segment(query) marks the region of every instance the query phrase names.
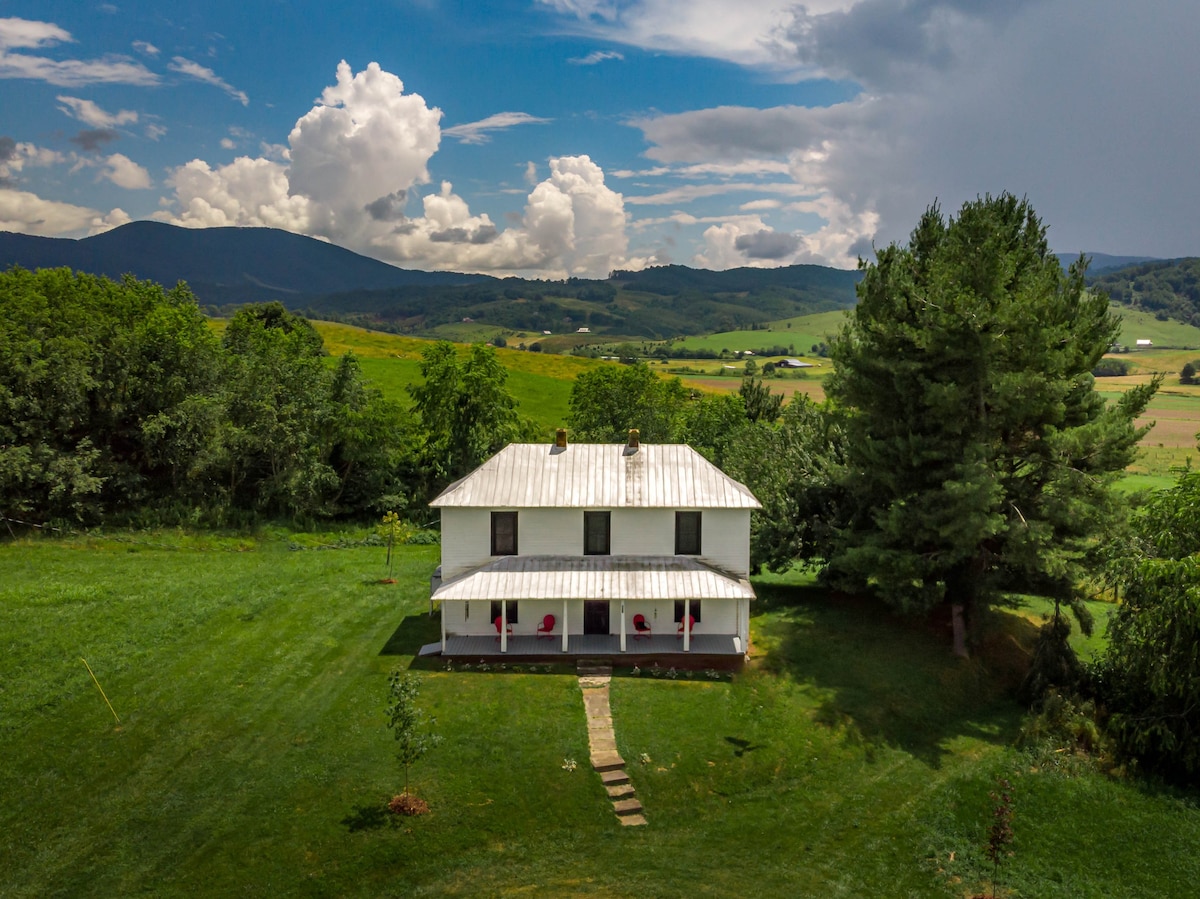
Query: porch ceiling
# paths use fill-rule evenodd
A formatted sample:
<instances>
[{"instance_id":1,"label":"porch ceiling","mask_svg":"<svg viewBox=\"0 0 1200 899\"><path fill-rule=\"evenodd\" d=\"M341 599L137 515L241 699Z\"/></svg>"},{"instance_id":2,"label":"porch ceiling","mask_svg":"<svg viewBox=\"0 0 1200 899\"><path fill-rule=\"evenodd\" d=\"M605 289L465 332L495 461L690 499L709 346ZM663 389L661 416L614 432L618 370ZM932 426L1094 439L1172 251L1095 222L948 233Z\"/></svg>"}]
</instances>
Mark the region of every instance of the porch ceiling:
<instances>
[{"instance_id":1,"label":"porch ceiling","mask_svg":"<svg viewBox=\"0 0 1200 899\"><path fill-rule=\"evenodd\" d=\"M575 556L531 555L503 557L444 583L434 593L432 599L442 601L486 600L573 599L657 600L708 599L727 600L754 599L754 592L748 581L723 572L692 557L676 556Z\"/></svg>"}]
</instances>

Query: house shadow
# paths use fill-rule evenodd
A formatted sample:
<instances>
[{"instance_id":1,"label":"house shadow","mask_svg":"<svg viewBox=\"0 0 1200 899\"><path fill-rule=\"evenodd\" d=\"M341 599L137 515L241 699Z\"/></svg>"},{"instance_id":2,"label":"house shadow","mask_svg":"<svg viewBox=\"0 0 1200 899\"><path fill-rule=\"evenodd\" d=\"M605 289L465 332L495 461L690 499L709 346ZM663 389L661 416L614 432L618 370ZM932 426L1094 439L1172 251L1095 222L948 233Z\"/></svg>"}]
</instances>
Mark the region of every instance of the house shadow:
<instances>
[{"instance_id":1,"label":"house shadow","mask_svg":"<svg viewBox=\"0 0 1200 899\"><path fill-rule=\"evenodd\" d=\"M425 614L415 614L404 617L380 650L380 656L412 656L413 660L409 667L416 669L432 669L437 667L437 657L420 657L419 652L424 645L440 641L440 618Z\"/></svg>"},{"instance_id":2,"label":"house shadow","mask_svg":"<svg viewBox=\"0 0 1200 899\"><path fill-rule=\"evenodd\" d=\"M952 655L949 617L915 620L897 617L876 600L833 594L821 588L765 585L758 587L760 603L755 667L780 674L810 690L815 701L815 721L840 733L845 741L861 746L869 762L883 746L902 750L936 769L957 741L967 738L1004 746L1015 739L1024 711L1014 696L1027 668L1038 626L1019 616L996 614L983 641L967 661Z\"/></svg>"}]
</instances>

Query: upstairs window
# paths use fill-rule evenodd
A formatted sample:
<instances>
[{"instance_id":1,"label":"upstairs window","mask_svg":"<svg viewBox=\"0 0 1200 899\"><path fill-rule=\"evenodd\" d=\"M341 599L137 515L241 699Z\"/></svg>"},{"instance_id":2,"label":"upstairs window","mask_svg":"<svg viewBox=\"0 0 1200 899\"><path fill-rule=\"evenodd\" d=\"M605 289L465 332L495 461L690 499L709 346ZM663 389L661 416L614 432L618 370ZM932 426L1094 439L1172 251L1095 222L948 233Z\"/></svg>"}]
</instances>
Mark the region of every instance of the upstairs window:
<instances>
[{"instance_id":1,"label":"upstairs window","mask_svg":"<svg viewBox=\"0 0 1200 899\"><path fill-rule=\"evenodd\" d=\"M675 553L681 555L701 555L701 513L697 511L693 512L678 511L676 515L675 546Z\"/></svg>"},{"instance_id":2,"label":"upstairs window","mask_svg":"<svg viewBox=\"0 0 1200 899\"><path fill-rule=\"evenodd\" d=\"M584 555L611 555L611 513L606 511L590 512L584 511Z\"/></svg>"},{"instance_id":3,"label":"upstairs window","mask_svg":"<svg viewBox=\"0 0 1200 899\"><path fill-rule=\"evenodd\" d=\"M504 512L492 511L491 516L491 555L518 555L517 512L513 511Z\"/></svg>"}]
</instances>

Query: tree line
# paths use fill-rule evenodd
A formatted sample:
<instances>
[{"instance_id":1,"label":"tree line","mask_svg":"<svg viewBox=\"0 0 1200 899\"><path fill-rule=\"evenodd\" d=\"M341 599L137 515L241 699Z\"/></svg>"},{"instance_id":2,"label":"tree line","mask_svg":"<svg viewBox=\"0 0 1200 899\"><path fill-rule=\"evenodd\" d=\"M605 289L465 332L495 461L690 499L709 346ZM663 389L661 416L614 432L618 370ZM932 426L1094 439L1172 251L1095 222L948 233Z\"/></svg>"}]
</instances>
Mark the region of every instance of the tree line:
<instances>
[{"instance_id":1,"label":"tree line","mask_svg":"<svg viewBox=\"0 0 1200 899\"><path fill-rule=\"evenodd\" d=\"M298 521L373 517L386 510L410 507L511 440L528 433L503 387L506 374L489 350L478 346L462 361L449 344L432 345L422 364L427 383L414 389L415 408L388 399L366 381L352 353L331 361L313 325L276 302L242 307L218 336L184 284L171 289L127 277L120 282L63 269L28 271L16 267L0 275L0 519L37 525L180 524L242 525L269 517Z\"/></svg>"}]
</instances>

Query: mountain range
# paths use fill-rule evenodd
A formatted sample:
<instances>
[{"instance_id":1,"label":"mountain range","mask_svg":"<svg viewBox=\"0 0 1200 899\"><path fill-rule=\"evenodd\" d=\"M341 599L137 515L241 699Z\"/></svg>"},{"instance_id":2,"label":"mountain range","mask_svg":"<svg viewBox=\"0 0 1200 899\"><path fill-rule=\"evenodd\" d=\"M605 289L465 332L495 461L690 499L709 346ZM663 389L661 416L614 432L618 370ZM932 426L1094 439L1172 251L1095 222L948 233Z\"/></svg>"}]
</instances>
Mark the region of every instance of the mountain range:
<instances>
[{"instance_id":1,"label":"mountain range","mask_svg":"<svg viewBox=\"0 0 1200 899\"><path fill-rule=\"evenodd\" d=\"M186 281L202 304L213 306L280 299L290 306L303 305L311 297L353 289L375 290L409 286L450 286L495 280L487 276L401 269L316 239L272 228L222 228L190 229L152 221L138 221L83 239L49 238L0 231L0 270L16 265L29 269L63 266L116 279L127 273L171 287L180 280Z\"/></svg>"}]
</instances>

